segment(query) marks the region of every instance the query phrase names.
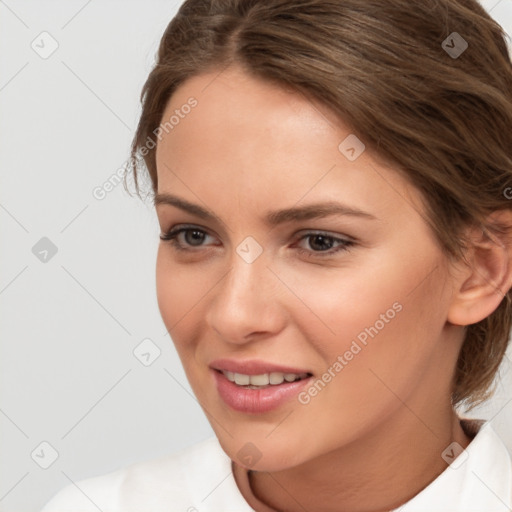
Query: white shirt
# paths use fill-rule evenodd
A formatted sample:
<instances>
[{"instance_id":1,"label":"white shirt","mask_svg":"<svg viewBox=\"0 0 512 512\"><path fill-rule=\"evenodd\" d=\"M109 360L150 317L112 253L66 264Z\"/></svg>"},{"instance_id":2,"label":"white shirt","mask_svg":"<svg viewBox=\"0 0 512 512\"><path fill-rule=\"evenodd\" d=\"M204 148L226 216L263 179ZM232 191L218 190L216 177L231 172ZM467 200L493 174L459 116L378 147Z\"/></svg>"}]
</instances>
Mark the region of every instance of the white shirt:
<instances>
[{"instance_id":1,"label":"white shirt","mask_svg":"<svg viewBox=\"0 0 512 512\"><path fill-rule=\"evenodd\" d=\"M212 437L172 455L133 464L103 475L81 480L62 489L45 505L41 512L144 512L253 512L237 486L232 470L232 462L222 449L216 437ZM470 444L436 479L405 504L398 508L395 512L512 512L512 455L489 423L475 420L464 420L466 426L477 432ZM247 472L243 488L247 488Z\"/></svg>"}]
</instances>

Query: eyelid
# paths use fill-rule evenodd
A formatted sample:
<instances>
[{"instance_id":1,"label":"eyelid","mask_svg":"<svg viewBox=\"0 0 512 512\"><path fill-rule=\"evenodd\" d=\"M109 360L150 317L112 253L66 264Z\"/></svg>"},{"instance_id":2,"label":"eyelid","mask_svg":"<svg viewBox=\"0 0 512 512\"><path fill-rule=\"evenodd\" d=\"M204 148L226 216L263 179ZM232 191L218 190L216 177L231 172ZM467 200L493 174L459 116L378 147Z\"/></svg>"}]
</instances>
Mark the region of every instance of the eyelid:
<instances>
[{"instance_id":1,"label":"eyelid","mask_svg":"<svg viewBox=\"0 0 512 512\"><path fill-rule=\"evenodd\" d=\"M300 238L306 235L321 235L341 240L350 241L356 241L356 238L349 235L330 231L331 230L327 230L312 228L305 228L296 232L293 236L296 238Z\"/></svg>"}]
</instances>

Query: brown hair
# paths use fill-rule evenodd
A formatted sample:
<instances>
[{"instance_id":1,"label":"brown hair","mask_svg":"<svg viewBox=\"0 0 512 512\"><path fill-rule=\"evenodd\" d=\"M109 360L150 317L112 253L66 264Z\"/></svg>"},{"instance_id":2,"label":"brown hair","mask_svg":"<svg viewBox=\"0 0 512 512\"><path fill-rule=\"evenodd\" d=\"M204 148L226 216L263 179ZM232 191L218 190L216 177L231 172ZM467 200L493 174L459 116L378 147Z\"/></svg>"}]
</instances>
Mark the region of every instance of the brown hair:
<instances>
[{"instance_id":1,"label":"brown hair","mask_svg":"<svg viewBox=\"0 0 512 512\"><path fill-rule=\"evenodd\" d=\"M138 170L148 171L153 193L157 190L155 139L167 103L178 86L195 75L236 64L253 76L292 89L324 104L348 126L373 153L392 165L422 193L430 225L446 255L453 258L463 257L464 228L474 225L482 227L483 232L508 235L509 226L485 223L486 215L495 210L512 208L511 197L505 192L512 184L512 67L506 41L507 35L476 0L208 0L186 0L169 24L161 40L156 63L142 90L142 112L132 146L131 161L136 189L139 195ZM467 326L453 381L452 403L473 406L488 398L493 391L489 391L507 348L512 320L511 290L508 290L497 309L488 317L478 323ZM469 46L459 55L449 54L449 48L462 49L461 40Z\"/></svg>"}]
</instances>

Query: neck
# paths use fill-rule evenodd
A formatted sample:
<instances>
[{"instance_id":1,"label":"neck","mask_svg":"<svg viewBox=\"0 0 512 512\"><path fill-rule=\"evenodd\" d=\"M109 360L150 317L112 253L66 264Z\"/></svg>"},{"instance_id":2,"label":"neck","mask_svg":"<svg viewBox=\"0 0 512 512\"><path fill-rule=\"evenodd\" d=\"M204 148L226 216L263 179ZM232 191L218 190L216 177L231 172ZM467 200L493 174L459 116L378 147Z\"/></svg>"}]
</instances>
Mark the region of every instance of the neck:
<instances>
[{"instance_id":1,"label":"neck","mask_svg":"<svg viewBox=\"0 0 512 512\"><path fill-rule=\"evenodd\" d=\"M440 455L455 440L465 449L471 440L464 432L451 406L447 405L437 416L428 415L428 425L420 419L423 415L417 415L409 408L404 406L386 422L364 437L346 446L289 469L275 472L251 472L250 479L252 491L260 501L277 510L295 511L314 510L318 512L384 512L398 507L416 495L447 468L447 464Z\"/></svg>"}]
</instances>

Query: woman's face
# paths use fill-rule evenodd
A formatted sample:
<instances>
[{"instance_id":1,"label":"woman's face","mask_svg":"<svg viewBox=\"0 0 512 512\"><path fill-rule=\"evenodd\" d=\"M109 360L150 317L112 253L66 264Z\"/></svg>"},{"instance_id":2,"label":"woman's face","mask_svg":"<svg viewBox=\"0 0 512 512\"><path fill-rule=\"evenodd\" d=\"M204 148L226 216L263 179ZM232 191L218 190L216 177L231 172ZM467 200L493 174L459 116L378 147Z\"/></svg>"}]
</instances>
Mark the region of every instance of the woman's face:
<instances>
[{"instance_id":1,"label":"woman's face","mask_svg":"<svg viewBox=\"0 0 512 512\"><path fill-rule=\"evenodd\" d=\"M235 67L224 71L200 75L185 82L172 97L164 115L157 150L158 188L157 213L162 234L174 228L188 227L171 241L161 241L157 259L157 293L160 312L175 344L190 383L223 448L234 461L257 470L278 471L359 441L399 419L423 429L442 402L449 401L449 387L460 342L460 332L446 321L453 292L445 259L426 223L419 193L393 170L377 162L348 129L322 107L297 94L249 77ZM171 195L194 208L177 207Z\"/></svg>"}]
</instances>

